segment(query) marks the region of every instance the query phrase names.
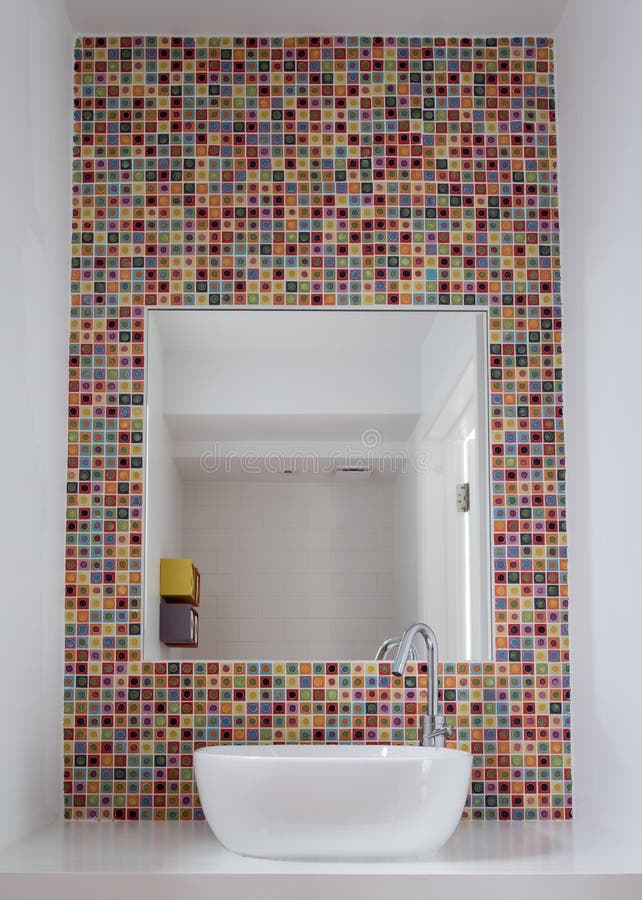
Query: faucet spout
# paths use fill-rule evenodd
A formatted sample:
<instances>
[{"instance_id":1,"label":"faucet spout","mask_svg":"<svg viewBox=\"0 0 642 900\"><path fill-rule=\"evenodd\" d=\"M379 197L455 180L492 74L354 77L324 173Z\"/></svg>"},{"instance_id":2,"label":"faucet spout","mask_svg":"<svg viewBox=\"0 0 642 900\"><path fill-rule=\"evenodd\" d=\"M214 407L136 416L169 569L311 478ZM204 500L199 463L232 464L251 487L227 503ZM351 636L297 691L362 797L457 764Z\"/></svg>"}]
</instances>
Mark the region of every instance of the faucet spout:
<instances>
[{"instance_id":1,"label":"faucet spout","mask_svg":"<svg viewBox=\"0 0 642 900\"><path fill-rule=\"evenodd\" d=\"M407 628L402 637L395 660L392 667L392 673L397 676L402 676L410 657L410 649L416 636L420 634L425 643L428 675L427 715L422 717L420 742L422 746L444 747L445 737L452 738L453 730L451 726L446 725L444 716L439 714L438 703L438 644L436 635L430 627L424 623L415 623Z\"/></svg>"}]
</instances>

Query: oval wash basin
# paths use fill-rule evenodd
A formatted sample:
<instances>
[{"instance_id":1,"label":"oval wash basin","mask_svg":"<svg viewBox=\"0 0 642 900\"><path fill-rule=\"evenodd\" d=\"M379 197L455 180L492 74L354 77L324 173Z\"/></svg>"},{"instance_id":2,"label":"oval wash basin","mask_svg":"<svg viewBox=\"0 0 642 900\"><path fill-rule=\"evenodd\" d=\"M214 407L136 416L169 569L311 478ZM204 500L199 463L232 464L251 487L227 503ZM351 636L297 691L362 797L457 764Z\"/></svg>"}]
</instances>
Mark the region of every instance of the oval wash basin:
<instances>
[{"instance_id":1,"label":"oval wash basin","mask_svg":"<svg viewBox=\"0 0 642 900\"><path fill-rule=\"evenodd\" d=\"M412 858L433 853L446 842L458 824L470 785L471 755L455 749L408 746L285 746L234 746L201 748L195 752L195 773L201 804L210 827L226 849L245 855L284 859L291 858L324 859Z\"/></svg>"}]
</instances>

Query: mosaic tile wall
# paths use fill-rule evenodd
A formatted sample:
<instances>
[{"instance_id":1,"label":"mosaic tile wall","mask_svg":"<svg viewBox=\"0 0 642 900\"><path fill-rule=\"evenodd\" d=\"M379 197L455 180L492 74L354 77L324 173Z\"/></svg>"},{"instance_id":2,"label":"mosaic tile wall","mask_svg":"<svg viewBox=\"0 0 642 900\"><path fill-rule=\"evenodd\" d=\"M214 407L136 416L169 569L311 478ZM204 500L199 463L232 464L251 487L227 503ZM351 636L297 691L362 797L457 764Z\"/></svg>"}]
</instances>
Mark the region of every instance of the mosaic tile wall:
<instances>
[{"instance_id":1,"label":"mosaic tile wall","mask_svg":"<svg viewBox=\"0 0 642 900\"><path fill-rule=\"evenodd\" d=\"M80 38L75 51L75 96L66 594L65 797L68 818L189 819L201 816L192 776L193 749L203 744L234 741L415 742L426 675L392 678L387 663L153 663L141 656L141 595L144 314L145 306L222 307L307 307L396 306L400 309L460 305L489 308L496 658L492 664L445 663L442 696L459 744L474 754L469 816L475 819L569 818L571 809L560 325L552 43L549 39L313 38Z\"/></svg>"}]
</instances>

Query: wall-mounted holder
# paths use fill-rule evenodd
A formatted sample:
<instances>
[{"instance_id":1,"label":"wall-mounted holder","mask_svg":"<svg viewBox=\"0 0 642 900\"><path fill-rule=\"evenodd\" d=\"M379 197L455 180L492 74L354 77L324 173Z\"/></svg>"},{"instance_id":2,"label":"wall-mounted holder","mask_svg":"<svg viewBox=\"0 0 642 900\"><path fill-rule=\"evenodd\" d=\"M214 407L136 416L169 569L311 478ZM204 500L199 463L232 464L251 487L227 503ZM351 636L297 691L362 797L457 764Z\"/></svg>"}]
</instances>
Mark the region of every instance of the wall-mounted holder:
<instances>
[{"instance_id":1,"label":"wall-mounted holder","mask_svg":"<svg viewBox=\"0 0 642 900\"><path fill-rule=\"evenodd\" d=\"M196 607L182 603L169 603L161 601L160 612L160 639L165 645L179 647L198 647L199 619L199 613Z\"/></svg>"},{"instance_id":2,"label":"wall-mounted holder","mask_svg":"<svg viewBox=\"0 0 642 900\"><path fill-rule=\"evenodd\" d=\"M198 569L190 558L161 558L160 563L160 594L162 598L160 610L160 640L169 646L181 647L198 646L200 591L200 574Z\"/></svg>"},{"instance_id":3,"label":"wall-mounted holder","mask_svg":"<svg viewBox=\"0 0 642 900\"><path fill-rule=\"evenodd\" d=\"M160 563L160 595L169 602L176 603L185 603L198 607L200 603L200 574L198 569L190 558L161 558Z\"/></svg>"}]
</instances>

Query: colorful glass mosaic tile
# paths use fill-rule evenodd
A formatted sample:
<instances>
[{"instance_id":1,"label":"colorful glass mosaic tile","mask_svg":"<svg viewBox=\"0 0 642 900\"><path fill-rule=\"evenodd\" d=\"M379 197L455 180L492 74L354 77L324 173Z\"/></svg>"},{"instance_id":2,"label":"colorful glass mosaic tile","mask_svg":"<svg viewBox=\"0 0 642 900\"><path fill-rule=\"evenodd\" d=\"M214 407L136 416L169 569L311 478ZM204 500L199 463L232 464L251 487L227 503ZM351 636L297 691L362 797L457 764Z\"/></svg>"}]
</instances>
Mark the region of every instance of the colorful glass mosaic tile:
<instances>
[{"instance_id":1,"label":"colorful glass mosaic tile","mask_svg":"<svg viewBox=\"0 0 642 900\"><path fill-rule=\"evenodd\" d=\"M471 792L465 815L474 819L570 818L571 811L564 465L561 396L561 348L552 41L547 38L299 37L277 38L83 37L76 45L70 358L64 733L66 814L68 818L189 819L202 817L192 777L193 750L200 745L230 742L416 742L426 676L411 667L403 680L391 676L389 662L147 662L141 656L142 479L144 387L144 309L149 306L216 308L396 306L402 309L470 305L489 310L495 648L494 663L443 663L441 695L459 746L474 754Z\"/></svg>"}]
</instances>

